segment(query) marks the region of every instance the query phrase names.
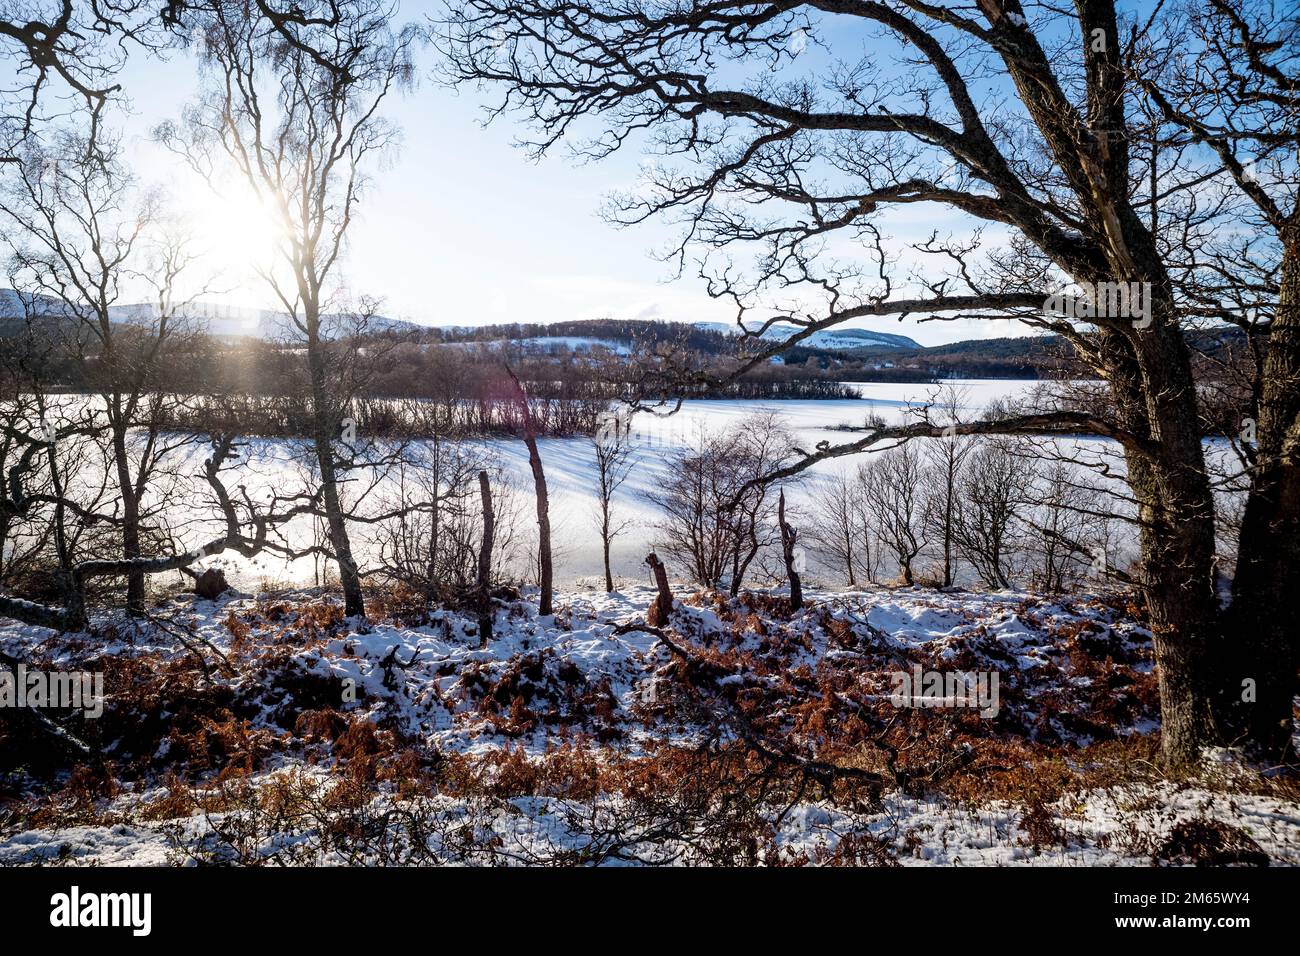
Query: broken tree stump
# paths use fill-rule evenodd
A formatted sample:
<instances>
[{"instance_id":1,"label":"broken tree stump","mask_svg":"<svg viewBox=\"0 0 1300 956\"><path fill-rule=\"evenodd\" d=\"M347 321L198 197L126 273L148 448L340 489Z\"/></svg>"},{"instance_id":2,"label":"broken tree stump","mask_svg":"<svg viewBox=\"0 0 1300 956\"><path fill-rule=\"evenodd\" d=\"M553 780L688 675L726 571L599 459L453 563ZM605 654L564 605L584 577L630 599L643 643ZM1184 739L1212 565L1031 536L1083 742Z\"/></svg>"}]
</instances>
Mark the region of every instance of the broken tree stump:
<instances>
[{"instance_id":1,"label":"broken tree stump","mask_svg":"<svg viewBox=\"0 0 1300 956\"><path fill-rule=\"evenodd\" d=\"M803 597L801 579L796 558L796 545L799 532L786 521L785 495L782 488L779 498L778 515L781 537L783 559L789 583L790 597L790 607L792 611L799 611L803 605Z\"/></svg>"},{"instance_id":2,"label":"broken tree stump","mask_svg":"<svg viewBox=\"0 0 1300 956\"><path fill-rule=\"evenodd\" d=\"M210 568L203 571L195 577L194 593L200 597L209 600L214 600L230 588L223 571L217 568Z\"/></svg>"},{"instance_id":3,"label":"broken tree stump","mask_svg":"<svg viewBox=\"0 0 1300 956\"><path fill-rule=\"evenodd\" d=\"M669 585L665 566L655 553L651 552L645 560L651 568L658 593L651 603L647 613L647 623L653 627L661 627L668 623L673 606L673 597Z\"/></svg>"}]
</instances>

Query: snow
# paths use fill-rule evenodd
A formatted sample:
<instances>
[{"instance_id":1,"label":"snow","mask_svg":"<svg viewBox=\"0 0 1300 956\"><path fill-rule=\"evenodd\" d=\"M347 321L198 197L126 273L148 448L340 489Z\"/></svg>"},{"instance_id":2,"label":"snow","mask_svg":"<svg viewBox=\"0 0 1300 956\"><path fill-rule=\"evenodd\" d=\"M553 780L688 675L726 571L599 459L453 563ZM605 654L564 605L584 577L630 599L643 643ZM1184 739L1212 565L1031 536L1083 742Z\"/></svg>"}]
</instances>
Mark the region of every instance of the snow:
<instances>
[{"instance_id":1,"label":"snow","mask_svg":"<svg viewBox=\"0 0 1300 956\"><path fill-rule=\"evenodd\" d=\"M753 415L771 413L780 419L798 446L807 449L823 442L838 444L858 439L865 421L878 418L892 424L909 421L909 412L933 400L942 386L922 383L851 383L861 399L819 400L698 400L685 402L674 415L640 412L631 418L632 470L613 498L613 514L627 529L612 541L611 564L617 582L647 581L644 558L662 515L651 499L672 472L674 459L706 433L736 428ZM582 585L604 579L596 510L594 453L588 438L543 438L538 442L549 485L556 582ZM241 459L226 475L228 487L245 484L254 499L299 486L311 456L302 441L252 438L241 444ZM201 444L175 452L179 482L154 489L170 524L181 531L183 545L196 546L224 532L210 507L197 522L193 503L210 497L201 475L208 448ZM252 561L229 552L205 561L204 565L222 567L236 585L252 589L264 581L292 584L317 583L319 567L310 557L290 562L267 552ZM851 475L867 458L862 454L825 461L807 470L786 492L795 519L811 513L825 484L839 475ZM965 403L959 415L975 420L992 402L1023 397L1039 384L1033 381L961 380L949 383L959 388ZM489 438L469 442L500 464L506 480L525 498L531 495L532 479L524 442L508 438ZM1102 439L1055 439L1083 460L1104 456L1114 473L1123 473L1114 444ZM516 535L522 546L510 571L523 576L533 527L528 508L521 509ZM378 551L369 528L358 525L353 528L354 549L365 565ZM297 547L309 543L314 532L310 519L297 518L282 530ZM814 552L809 555L809 579L834 584L838 572L820 565ZM378 494L396 494L396 482L390 478L376 484ZM87 467L76 478L92 488L98 477ZM1122 540L1110 558L1123 567L1124 549ZM350 487L361 488L370 484L364 473L358 473Z\"/></svg>"},{"instance_id":2,"label":"snow","mask_svg":"<svg viewBox=\"0 0 1300 956\"><path fill-rule=\"evenodd\" d=\"M817 331L796 344L800 346L833 350L842 350L874 348L921 349L920 345L914 340L904 335L881 332L866 328L839 327ZM767 328L762 337L769 341L782 341L797 333L799 328L793 324L777 322ZM739 335L736 323L712 322L701 322L698 326L731 335ZM746 326L757 331L757 325Z\"/></svg>"},{"instance_id":3,"label":"snow","mask_svg":"<svg viewBox=\"0 0 1300 956\"><path fill-rule=\"evenodd\" d=\"M256 597L230 594L214 603L179 594L158 609L238 663L250 646L266 649L284 670L355 682L355 703L342 706L353 718L388 728L436 753L482 758L511 751L530 761L543 761L563 747L594 747L599 759L638 759L666 744L696 746L704 728L680 717L647 718L642 708L672 693L671 654L655 635L638 627L653 592L635 585L614 593L562 588L554 615L539 616L530 594L498 606L493 640L481 648L473 617L443 608L425 608L417 621L341 619L319 632L294 623L298 610L329 606L333 598L311 590ZM978 667L995 667L1027 692L1008 704L1032 739L1044 725L1065 740L1086 745L1086 736L1059 723L1062 705L1086 717L1089 681L1069 672L1062 636L1085 624L1127 650L1138 674L1150 656L1150 633L1094 597L1051 598L1020 591L981 593L872 587L842 592L810 588L810 609L785 620L760 610L737 632L733 605L710 595L685 596L675 617L675 631L700 647L732 648L752 665L719 678L718 687L779 689L786 676L805 666L814 673L852 675L859 688L869 688L872 668L897 653L912 661L975 654ZM1300 806L1249 783L1254 772L1223 751L1199 779L1175 784L1161 779L1130 781L1069 793L1045 806L1065 845L1032 847L1026 835L1027 802L886 791L878 808L850 808L809 793L774 820L774 843L789 859L819 862L847 836L875 839L904 865L1149 865L1153 846L1180 821L1210 819L1242 829L1276 862L1300 864ZM165 795L161 770L98 807L99 823L0 830L0 865L60 861L112 866L180 863L222 823L222 813L162 819L146 811ZM435 793L427 802L440 820L458 820L496 835L494 862L520 861L590 850L593 822L619 813L621 797L606 792L587 801L538 793L483 805L468 798ZM103 620L118 637L107 643L0 620L0 648L14 655L42 654L73 666L85 653L182 660L186 652L165 632ZM246 778L257 789L297 774L322 787L340 779L337 768L290 747ZM281 734L283 695L260 696L257 672L242 665L226 681L234 693L264 702L252 726ZM493 687L523 695L540 720L515 727L512 708L492 703ZM268 839L257 851L269 857L311 844L311 833L294 832ZM1137 708L1120 735L1151 732L1151 711ZM857 649L831 640L828 622L846 623L859 638ZM672 862L681 849L671 843L644 848L644 858ZM169 767L169 737L152 755L158 767ZM249 624L242 646L227 621L237 617ZM772 635L804 636L766 646ZM106 757L130 762L111 745ZM397 797L375 795L377 809ZM1096 689L1102 700L1125 692ZM352 862L327 855L311 862Z\"/></svg>"},{"instance_id":4,"label":"snow","mask_svg":"<svg viewBox=\"0 0 1300 956\"><path fill-rule=\"evenodd\" d=\"M838 400L702 400L685 402L679 412L665 417L642 411L632 418L633 469L626 483L614 494L615 519L627 523L627 531L614 540L610 554L615 576L625 581L645 581L644 557L660 516L649 496L660 489L673 466L672 460L706 432L735 428L753 414L777 414L800 447L854 440L859 434L843 430L877 417L891 423L905 422L909 410L924 405L939 389L931 384L852 383L863 398ZM549 484L557 582L580 583L604 575L595 516L595 463L591 444L586 438L545 438L538 441ZM299 474L310 457L302 441L251 438L241 444L241 460L225 476L229 487L244 483L254 500L299 485ZM201 444L174 452L176 469L182 476L177 487L164 486L155 491L172 527L185 530L184 545L197 545L224 531L216 521L195 522L194 503L209 497L201 475L208 448ZM222 566L231 580L248 589L265 580L302 584L314 582L316 569L311 558L289 562L268 553L250 561L229 553L208 560L204 566ZM503 437L471 442L500 463L509 482L519 489L531 489L531 474L524 442ZM993 401L1023 395L1037 383L1005 380L964 380L956 383L967 397L963 415L974 418ZM854 471L863 460L860 455L820 463L787 492L792 511L808 506L829 477ZM297 519L284 529L293 543L303 544L314 533L309 519ZM354 544L363 559L369 553L365 527L354 528ZM76 476L90 488L98 481L94 469L88 467ZM524 518L519 529L524 537L531 533L531 522ZM379 482L380 492L393 491L393 482ZM215 507L206 513L215 520Z\"/></svg>"},{"instance_id":5,"label":"snow","mask_svg":"<svg viewBox=\"0 0 1300 956\"><path fill-rule=\"evenodd\" d=\"M447 343L441 347L471 349L482 347L489 348L501 348L507 345L524 351L539 352L566 351L578 353L589 352L599 349L621 356L629 356L631 351L629 342L605 338L576 336L547 335L531 337Z\"/></svg>"},{"instance_id":6,"label":"snow","mask_svg":"<svg viewBox=\"0 0 1300 956\"><path fill-rule=\"evenodd\" d=\"M889 795L878 813L852 816L824 802L799 803L791 809L776 832L775 842L791 859L806 855L813 860L833 850L846 831L869 832L891 847L905 847L896 857L903 866L1097 866L1150 865L1150 860L1124 852L1125 841L1135 834L1158 834L1181 822L1207 817L1244 829L1276 860L1293 866L1300 862L1300 817L1294 805L1265 797L1234 797L1231 801L1206 788L1163 786L1140 792L1123 789L1093 791L1084 795L1056 817L1071 842L1066 846L1031 848L1023 834L1023 808L999 800L982 806L956 806L943 800ZM0 865L64 862L100 866L157 866L177 862L173 844L161 829L122 824L112 827L73 827L57 831L33 830L0 840ZM496 821L510 841L540 852L554 848L581 849L586 837L567 828L567 812L573 809L568 801L517 797ZM1137 799L1157 801L1160 809L1134 813L1124 805ZM186 835L200 835L206 827L193 820ZM454 813L458 808L448 803L443 812Z\"/></svg>"}]
</instances>

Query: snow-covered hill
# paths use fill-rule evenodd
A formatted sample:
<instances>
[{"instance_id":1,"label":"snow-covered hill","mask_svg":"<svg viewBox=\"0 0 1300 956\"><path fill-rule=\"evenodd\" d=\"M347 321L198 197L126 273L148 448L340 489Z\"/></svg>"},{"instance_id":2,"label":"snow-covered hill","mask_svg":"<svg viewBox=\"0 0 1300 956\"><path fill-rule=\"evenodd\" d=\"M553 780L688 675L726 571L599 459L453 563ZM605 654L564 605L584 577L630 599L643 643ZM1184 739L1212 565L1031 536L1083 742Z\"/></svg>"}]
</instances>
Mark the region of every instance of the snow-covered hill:
<instances>
[{"instance_id":1,"label":"snow-covered hill","mask_svg":"<svg viewBox=\"0 0 1300 956\"><path fill-rule=\"evenodd\" d=\"M907 336L881 332L869 329L844 327L816 332L798 344L809 347L836 350L848 350L866 348L916 349L921 347L916 341ZM764 339L779 341L787 338L799 330L790 323L775 323L762 334ZM738 329L734 324L718 322L705 322L698 325L729 334L738 334Z\"/></svg>"},{"instance_id":2,"label":"snow-covered hill","mask_svg":"<svg viewBox=\"0 0 1300 956\"><path fill-rule=\"evenodd\" d=\"M582 336L557 336L535 336L517 339L500 339L447 343L447 347L472 348L500 348L508 345L528 352L550 354L569 352L576 353L589 353L600 350L627 357L631 352L630 343L613 339Z\"/></svg>"},{"instance_id":3,"label":"snow-covered hill","mask_svg":"<svg viewBox=\"0 0 1300 956\"><path fill-rule=\"evenodd\" d=\"M197 301L182 310L187 322L198 330L217 336L250 336L269 341L297 340L301 335L286 313L219 302ZM157 307L149 302L112 307L110 314L114 320L126 324L152 325L156 319ZM351 331L358 326L351 316L344 314L322 315L322 328L327 338ZM365 320L364 327L368 333L398 331L416 328L413 323L381 316L370 316Z\"/></svg>"}]
</instances>

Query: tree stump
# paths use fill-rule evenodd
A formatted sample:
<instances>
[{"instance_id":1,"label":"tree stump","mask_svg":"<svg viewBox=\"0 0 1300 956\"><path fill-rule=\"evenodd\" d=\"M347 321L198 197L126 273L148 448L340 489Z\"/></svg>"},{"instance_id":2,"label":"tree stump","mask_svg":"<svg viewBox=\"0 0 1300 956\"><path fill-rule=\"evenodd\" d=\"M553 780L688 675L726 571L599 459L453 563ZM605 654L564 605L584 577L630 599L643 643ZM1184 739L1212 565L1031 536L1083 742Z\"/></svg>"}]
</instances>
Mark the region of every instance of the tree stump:
<instances>
[{"instance_id":1,"label":"tree stump","mask_svg":"<svg viewBox=\"0 0 1300 956\"><path fill-rule=\"evenodd\" d=\"M194 593L200 597L209 600L214 600L230 588L222 570L217 568L210 568L205 570L195 578Z\"/></svg>"},{"instance_id":2,"label":"tree stump","mask_svg":"<svg viewBox=\"0 0 1300 956\"><path fill-rule=\"evenodd\" d=\"M795 550L799 532L786 521L784 489L781 489L779 499L778 518L781 536L783 558L789 583L791 611L799 611L803 605L803 596L800 576L797 565Z\"/></svg>"},{"instance_id":3,"label":"tree stump","mask_svg":"<svg viewBox=\"0 0 1300 956\"><path fill-rule=\"evenodd\" d=\"M665 566L655 553L651 552L646 559L646 563L651 567L658 593L651 603L647 613L647 623L653 627L661 627L668 623L673 606L673 598L669 585Z\"/></svg>"}]
</instances>

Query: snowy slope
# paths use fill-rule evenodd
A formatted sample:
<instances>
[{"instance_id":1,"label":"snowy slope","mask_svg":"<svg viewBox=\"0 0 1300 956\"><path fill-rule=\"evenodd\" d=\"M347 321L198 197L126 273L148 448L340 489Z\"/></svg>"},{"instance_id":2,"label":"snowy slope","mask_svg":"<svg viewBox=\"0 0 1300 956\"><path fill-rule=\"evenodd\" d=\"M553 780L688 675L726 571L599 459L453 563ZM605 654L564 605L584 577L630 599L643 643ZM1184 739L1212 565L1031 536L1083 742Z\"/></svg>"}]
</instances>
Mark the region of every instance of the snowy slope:
<instances>
[{"instance_id":1,"label":"snowy slope","mask_svg":"<svg viewBox=\"0 0 1300 956\"><path fill-rule=\"evenodd\" d=\"M597 350L604 350L616 355L625 356L630 354L630 346L628 342L605 338L581 336L557 336L538 336L514 339L500 339L447 343L441 347L474 349L479 348L497 349L508 346L530 352L541 353L557 353L562 352L587 353Z\"/></svg>"},{"instance_id":2,"label":"snowy slope","mask_svg":"<svg viewBox=\"0 0 1300 956\"><path fill-rule=\"evenodd\" d=\"M873 348L916 349L921 347L915 340L903 335L882 332L863 328L842 327L819 331L798 342L802 346L834 350L845 350ZM775 323L763 333L763 338L772 341L782 341L799 330L796 326L785 323ZM739 334L735 323L706 322L699 326L730 334Z\"/></svg>"}]
</instances>

